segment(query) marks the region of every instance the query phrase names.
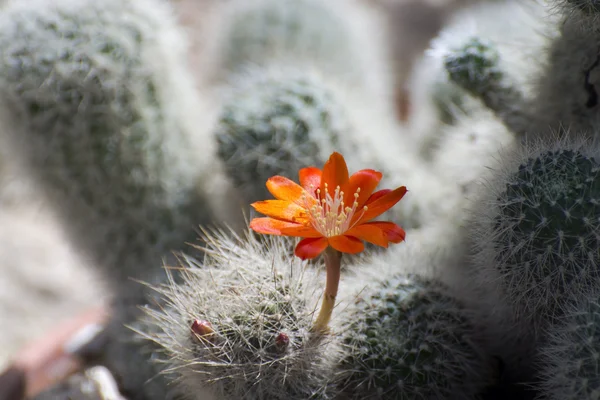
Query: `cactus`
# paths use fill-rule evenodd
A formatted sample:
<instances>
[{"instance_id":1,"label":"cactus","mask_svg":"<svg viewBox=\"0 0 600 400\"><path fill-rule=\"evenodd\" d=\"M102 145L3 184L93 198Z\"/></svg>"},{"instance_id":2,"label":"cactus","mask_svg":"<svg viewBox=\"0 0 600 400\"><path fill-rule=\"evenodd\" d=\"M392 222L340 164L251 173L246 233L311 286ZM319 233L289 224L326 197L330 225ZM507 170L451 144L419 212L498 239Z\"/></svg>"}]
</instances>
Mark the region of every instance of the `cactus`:
<instances>
[{"instance_id":1,"label":"cactus","mask_svg":"<svg viewBox=\"0 0 600 400\"><path fill-rule=\"evenodd\" d=\"M598 92L600 56L596 43L600 37L598 33L599 20L598 3L592 0L563 0L555 2L561 12L562 19L558 27L558 34L548 46L543 69L535 81L537 90L531 105L532 122L529 129L531 137L549 138L548 127L570 137L598 139L599 108L600 102Z\"/></svg>"},{"instance_id":2,"label":"cactus","mask_svg":"<svg viewBox=\"0 0 600 400\"><path fill-rule=\"evenodd\" d=\"M337 102L335 95L317 75L304 73L297 70L274 71L256 68L249 69L236 80L222 111L218 127L215 134L218 145L218 154L224 163L226 172L243 194L247 204L267 196L264 184L270 176L281 175L294 179L299 168L311 165L322 165L332 151L343 148L341 139L351 129L344 110ZM347 153L356 152L350 146L346 146Z\"/></svg>"},{"instance_id":3,"label":"cactus","mask_svg":"<svg viewBox=\"0 0 600 400\"><path fill-rule=\"evenodd\" d=\"M596 267L600 259L597 251L598 243L597 197L600 192L598 176L600 169L594 154L586 150L584 145L560 141L549 145L533 145L504 158L504 165L495 171L495 179L485 189L488 193L480 200L479 209L473 212L473 224L469 227L474 245L474 265L488 281L499 280L502 289L523 320L536 321L552 320L559 316L563 307L594 284L599 275Z\"/></svg>"},{"instance_id":4,"label":"cactus","mask_svg":"<svg viewBox=\"0 0 600 400\"><path fill-rule=\"evenodd\" d=\"M490 375L491 367L475 339L475 328L465 308L450 296L448 288L434 280L413 275L396 275L360 293L355 303L346 312L341 335L343 346L342 355L337 364L339 376L338 386L347 399L475 399L477 395L491 380Z\"/></svg>"},{"instance_id":5,"label":"cactus","mask_svg":"<svg viewBox=\"0 0 600 400\"><path fill-rule=\"evenodd\" d=\"M216 38L213 43L211 62L215 62L214 73L221 79L229 75L239 73L248 65L267 67L272 64L282 62L288 65L299 65L315 68L334 79L360 86L364 89L375 89L378 93L387 90L386 85L387 74L381 61L384 56L380 40L378 21L372 21L370 10L354 0L334 0L327 2L315 0L235 0L224 5L218 25L212 33Z\"/></svg>"},{"instance_id":6,"label":"cactus","mask_svg":"<svg viewBox=\"0 0 600 400\"><path fill-rule=\"evenodd\" d=\"M598 373L600 346L600 306L597 302L597 295L583 297L576 306L570 307L561 323L549 328L547 333L548 337L547 341L539 351L538 363L540 370L540 380L537 386L544 399L553 400L591 400L600 398L600 381Z\"/></svg>"},{"instance_id":7,"label":"cactus","mask_svg":"<svg viewBox=\"0 0 600 400\"><path fill-rule=\"evenodd\" d=\"M32 1L11 3L1 15L0 42L0 74L1 100L6 111L2 120L10 126L11 144L23 158L66 224L72 241L95 265L104 270L117 294L113 327L119 336L114 342L117 347L129 340L121 325L137 315L136 306L145 300L143 286L131 281L131 277L152 282L160 279L163 257L182 247L185 241L195 239L195 225L208 221L208 204L200 193L206 167L210 162L210 141L202 136L210 119L196 121L193 116L204 107L194 91L191 78L185 68L185 49L170 9L161 0L108 0L104 2L59 0L54 2ZM125 369L135 372L129 378L142 369L130 351L109 349ZM140 376L140 385L147 380Z\"/></svg>"},{"instance_id":8,"label":"cactus","mask_svg":"<svg viewBox=\"0 0 600 400\"><path fill-rule=\"evenodd\" d=\"M160 358L166 364L164 371L173 372L180 392L192 399L216 399L220 400L247 399L327 399L328 356L334 348L330 338L310 331L315 310L323 288L317 280L318 273L293 256L291 245L286 239L280 237L263 240L249 234L245 238L214 232L206 235L206 256L202 264L186 261L182 263L183 281L180 285L174 282L156 288L168 304L164 307L148 310L147 329L141 333L162 347Z\"/></svg>"},{"instance_id":9,"label":"cactus","mask_svg":"<svg viewBox=\"0 0 600 400\"><path fill-rule=\"evenodd\" d=\"M480 178L486 174L488 169L496 164L496 157L501 149L512 146L515 140L514 134L490 111L473 106L467 97L463 104L470 106L466 112L454 112L455 120L454 125L446 125L441 128L442 134L437 145L433 150L432 156L434 168L450 180L457 183L468 195L476 192Z\"/></svg>"},{"instance_id":10,"label":"cactus","mask_svg":"<svg viewBox=\"0 0 600 400\"><path fill-rule=\"evenodd\" d=\"M451 80L473 95L481 99L486 106L497 114L510 130L519 135L523 135L524 120L528 117L521 109L524 103L523 95L513 87L507 84L505 75L498 65L499 55L492 43L478 38L473 38L460 48L447 55L445 59L445 67Z\"/></svg>"}]
</instances>

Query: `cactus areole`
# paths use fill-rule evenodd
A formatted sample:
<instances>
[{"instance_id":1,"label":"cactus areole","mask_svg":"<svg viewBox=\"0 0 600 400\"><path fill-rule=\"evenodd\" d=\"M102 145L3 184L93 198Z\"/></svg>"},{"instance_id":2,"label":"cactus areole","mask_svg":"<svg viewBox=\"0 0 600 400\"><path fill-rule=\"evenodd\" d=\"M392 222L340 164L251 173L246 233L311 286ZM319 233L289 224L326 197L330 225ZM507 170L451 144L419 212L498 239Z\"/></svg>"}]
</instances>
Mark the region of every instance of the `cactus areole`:
<instances>
[{"instance_id":1,"label":"cactus areole","mask_svg":"<svg viewBox=\"0 0 600 400\"><path fill-rule=\"evenodd\" d=\"M283 176L275 176L269 179L266 184L268 190L277 199L254 202L252 208L268 217L254 218L249 227L258 233L299 237L303 238L295 248L295 255L303 259L313 259L325 251L327 280L323 304L314 329L321 331L326 330L331 314L337 293L340 274L341 253L355 254L364 250L363 240L387 248L390 243L401 243L405 238L405 231L395 223L372 220L394 206L407 192L406 186L402 186L393 190L385 189L374 192L382 177L382 173L371 169L363 169L350 176L345 160L341 154L334 152L325 164L323 170L313 167L302 168L299 172L300 185Z\"/></svg>"}]
</instances>

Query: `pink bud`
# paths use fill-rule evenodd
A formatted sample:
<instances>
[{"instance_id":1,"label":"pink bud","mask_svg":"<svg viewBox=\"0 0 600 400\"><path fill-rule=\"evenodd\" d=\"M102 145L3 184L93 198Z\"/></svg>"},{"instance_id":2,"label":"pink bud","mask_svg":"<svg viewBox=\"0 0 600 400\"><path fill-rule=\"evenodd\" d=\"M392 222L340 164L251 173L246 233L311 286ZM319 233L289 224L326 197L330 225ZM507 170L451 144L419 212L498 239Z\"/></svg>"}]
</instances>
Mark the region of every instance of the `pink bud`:
<instances>
[{"instance_id":1,"label":"pink bud","mask_svg":"<svg viewBox=\"0 0 600 400\"><path fill-rule=\"evenodd\" d=\"M282 332L280 332L277 336L275 340L276 345L281 348L285 348L289 345L289 341L290 341L289 337L286 333Z\"/></svg>"},{"instance_id":2,"label":"pink bud","mask_svg":"<svg viewBox=\"0 0 600 400\"><path fill-rule=\"evenodd\" d=\"M201 337L209 336L210 335L214 333L214 329L212 328L212 324L208 321L204 320L200 320L196 319L192 324L191 328L192 332Z\"/></svg>"}]
</instances>

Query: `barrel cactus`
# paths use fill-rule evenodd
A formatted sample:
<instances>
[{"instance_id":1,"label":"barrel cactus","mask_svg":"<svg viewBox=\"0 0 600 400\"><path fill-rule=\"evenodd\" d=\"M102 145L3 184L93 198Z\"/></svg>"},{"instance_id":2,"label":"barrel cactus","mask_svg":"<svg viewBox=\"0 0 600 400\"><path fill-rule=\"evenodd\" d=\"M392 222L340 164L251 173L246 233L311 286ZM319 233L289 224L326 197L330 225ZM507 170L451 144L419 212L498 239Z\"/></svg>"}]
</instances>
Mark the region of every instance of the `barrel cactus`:
<instances>
[{"instance_id":1,"label":"barrel cactus","mask_svg":"<svg viewBox=\"0 0 600 400\"><path fill-rule=\"evenodd\" d=\"M447 287L435 280L414 275L398 275L366 289L347 310L341 334L343 350L337 365L339 377L338 384L343 398L356 399L475 399L482 390L491 383L491 365L476 340L476 329L466 309L450 295Z\"/></svg>"},{"instance_id":2,"label":"barrel cactus","mask_svg":"<svg viewBox=\"0 0 600 400\"><path fill-rule=\"evenodd\" d=\"M473 223L470 227L475 250L473 261L475 267L488 282L499 282L502 290L519 315L526 320L552 320L561 315L562 308L594 285L598 277L598 220L595 216L599 212L597 198L600 191L598 176L600 169L593 151L588 151L583 145L559 142L514 152L513 157L505 157L504 168L499 168L493 173L497 176L484 188L487 192L473 216Z\"/></svg>"}]
</instances>

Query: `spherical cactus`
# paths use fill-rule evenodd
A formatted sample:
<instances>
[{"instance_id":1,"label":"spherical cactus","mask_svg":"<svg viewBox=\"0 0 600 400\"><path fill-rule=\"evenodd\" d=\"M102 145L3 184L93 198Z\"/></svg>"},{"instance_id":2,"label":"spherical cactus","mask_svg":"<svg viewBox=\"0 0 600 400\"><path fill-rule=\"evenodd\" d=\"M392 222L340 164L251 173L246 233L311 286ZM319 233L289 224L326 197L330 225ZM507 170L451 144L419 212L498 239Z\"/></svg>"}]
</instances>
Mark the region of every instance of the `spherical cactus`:
<instances>
[{"instance_id":1,"label":"spherical cactus","mask_svg":"<svg viewBox=\"0 0 600 400\"><path fill-rule=\"evenodd\" d=\"M269 177L282 174L294 180L299 169L310 165L322 165L332 151L354 152L352 146L342 139L351 128L345 114L346 110L338 103L336 96L318 76L293 69L278 71L257 69L250 69L237 78L222 111L216 134L218 154L224 163L226 171L248 202L259 200L267 195L264 185Z\"/></svg>"},{"instance_id":2,"label":"spherical cactus","mask_svg":"<svg viewBox=\"0 0 600 400\"><path fill-rule=\"evenodd\" d=\"M356 302L345 311L345 317L341 334L343 343L342 356L338 362L338 387L347 399L475 399L480 391L491 383L490 365L475 339L475 328L465 308L450 296L447 288L434 280L413 275L399 275L367 288L357 296Z\"/></svg>"},{"instance_id":3,"label":"spherical cactus","mask_svg":"<svg viewBox=\"0 0 600 400\"><path fill-rule=\"evenodd\" d=\"M186 262L183 266L183 283L173 283L157 288L167 305L158 309L148 309L148 328L144 334L163 349L156 353L166 365L163 371L174 373L177 390L191 399L216 399L220 400L249 399L327 399L327 378L332 367L328 366L328 355L335 349L330 337L310 331L316 306L322 292L316 271L303 265L293 254L289 243L281 237L265 241L249 235L245 238L229 237L223 234L212 234L207 238L208 246L207 254L201 266Z\"/></svg>"},{"instance_id":4,"label":"spherical cactus","mask_svg":"<svg viewBox=\"0 0 600 400\"><path fill-rule=\"evenodd\" d=\"M475 250L473 260L476 270L489 282L499 282L502 290L521 319L539 321L553 319L559 316L563 307L594 284L600 274L597 268L600 257L597 251L600 239L598 232L598 199L600 189L598 177L600 166L583 146L562 142L523 150L505 158L503 166L494 171L495 179L491 179L492 184L485 187L487 192L474 212L470 229Z\"/></svg>"},{"instance_id":5,"label":"spherical cactus","mask_svg":"<svg viewBox=\"0 0 600 400\"><path fill-rule=\"evenodd\" d=\"M137 305L144 301L144 287L130 278L156 282L162 273L162 259L195 238L194 227L209 220L209 207L200 190L210 159L211 141L204 137L211 117L200 112L204 107L194 90L191 77L186 70L185 42L166 3L158 0L50 1L11 2L0 15L0 100L3 106L2 120L11 136L11 151L20 154L62 219L76 247L104 272L116 294L113 327L117 332L119 349L111 352L131 374L123 379L141 387L156 372L141 376L146 363L140 362L141 352L128 349L124 324L137 314Z\"/></svg>"},{"instance_id":6,"label":"spherical cactus","mask_svg":"<svg viewBox=\"0 0 600 400\"><path fill-rule=\"evenodd\" d=\"M591 400L600 398L600 379L598 374L600 355L600 308L597 295L583 297L575 307L570 307L561 323L549 328L547 333L548 337L547 341L539 351L538 365L541 371L540 381L537 386L544 399L553 400Z\"/></svg>"}]
</instances>

